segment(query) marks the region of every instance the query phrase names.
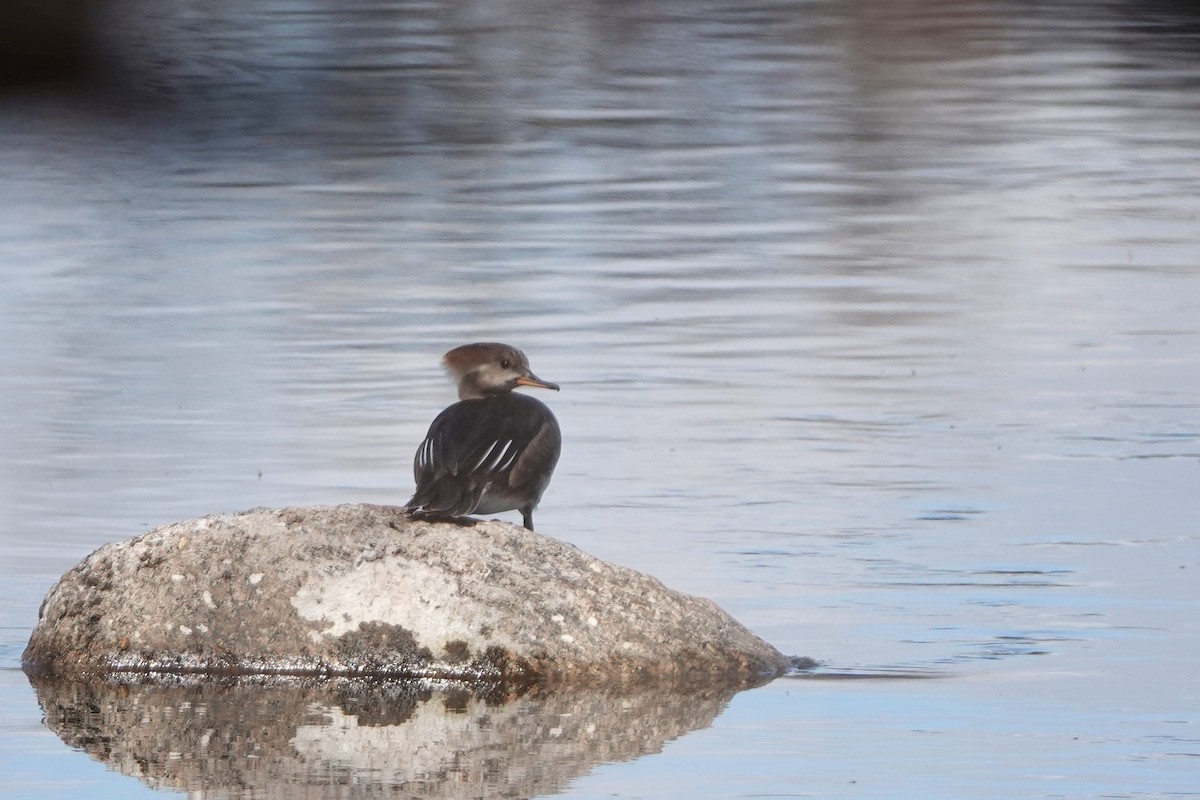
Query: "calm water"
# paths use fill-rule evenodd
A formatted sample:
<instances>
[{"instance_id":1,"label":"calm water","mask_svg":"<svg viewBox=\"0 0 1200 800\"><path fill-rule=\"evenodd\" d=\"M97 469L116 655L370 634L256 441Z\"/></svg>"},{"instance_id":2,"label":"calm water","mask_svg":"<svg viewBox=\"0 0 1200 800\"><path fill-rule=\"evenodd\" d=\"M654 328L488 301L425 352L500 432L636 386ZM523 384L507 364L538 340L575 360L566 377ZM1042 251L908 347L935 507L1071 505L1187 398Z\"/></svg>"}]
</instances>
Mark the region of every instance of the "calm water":
<instances>
[{"instance_id":1,"label":"calm water","mask_svg":"<svg viewBox=\"0 0 1200 800\"><path fill-rule=\"evenodd\" d=\"M1200 797L1200 20L1185 3L863 2L423 2L368 5L280 0L205 3L111 0L98 16L92 74L0 94L0 794L15 797L290 797L427 796L1010 798L1014 797ZM498 706L438 690L406 702L279 690L134 687L116 699L37 697L17 665L43 595L60 575L100 544L183 518L256 506L406 500L412 453L434 413L453 398L436 361L448 347L479 338L516 343L562 392L547 398L564 427L564 457L538 516L539 530L718 602L785 652L819 659L821 671L729 697L529 700ZM487 719L499 738L466 746L481 759L478 782L456 784L463 744ZM278 729L240 729L258 708ZM100 712L65 718L71 702Z\"/></svg>"}]
</instances>

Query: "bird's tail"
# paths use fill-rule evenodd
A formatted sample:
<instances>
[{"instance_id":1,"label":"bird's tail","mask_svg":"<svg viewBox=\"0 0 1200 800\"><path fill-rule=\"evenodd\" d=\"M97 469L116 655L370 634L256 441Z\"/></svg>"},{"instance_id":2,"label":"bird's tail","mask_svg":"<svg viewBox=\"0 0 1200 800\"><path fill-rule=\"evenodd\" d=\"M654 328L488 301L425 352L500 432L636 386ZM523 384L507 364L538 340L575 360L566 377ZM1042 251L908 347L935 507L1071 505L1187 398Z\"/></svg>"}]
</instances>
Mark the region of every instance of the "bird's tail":
<instances>
[{"instance_id":1,"label":"bird's tail","mask_svg":"<svg viewBox=\"0 0 1200 800\"><path fill-rule=\"evenodd\" d=\"M480 494L462 481L438 479L431 482L417 491L404 507L404 511L432 517L457 517L472 514L479 505Z\"/></svg>"}]
</instances>

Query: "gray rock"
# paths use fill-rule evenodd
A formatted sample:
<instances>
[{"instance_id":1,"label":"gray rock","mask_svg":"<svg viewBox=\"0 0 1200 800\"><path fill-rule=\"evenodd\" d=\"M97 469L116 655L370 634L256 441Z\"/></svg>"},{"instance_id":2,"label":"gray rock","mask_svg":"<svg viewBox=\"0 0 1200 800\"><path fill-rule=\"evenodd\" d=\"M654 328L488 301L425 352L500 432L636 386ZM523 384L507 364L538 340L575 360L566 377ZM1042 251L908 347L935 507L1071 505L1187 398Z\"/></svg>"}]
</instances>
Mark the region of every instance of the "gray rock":
<instances>
[{"instance_id":1,"label":"gray rock","mask_svg":"<svg viewBox=\"0 0 1200 800\"><path fill-rule=\"evenodd\" d=\"M480 522L472 526L411 520L397 508L365 505L257 510L233 515L215 515L159 528L134 539L102 547L62 577L46 598L22 661L29 672L73 676L125 671L227 674L367 675L554 683L653 682L750 685L782 674L786 659L708 600L673 592L651 577L594 558L572 546L503 522Z\"/></svg>"}]
</instances>

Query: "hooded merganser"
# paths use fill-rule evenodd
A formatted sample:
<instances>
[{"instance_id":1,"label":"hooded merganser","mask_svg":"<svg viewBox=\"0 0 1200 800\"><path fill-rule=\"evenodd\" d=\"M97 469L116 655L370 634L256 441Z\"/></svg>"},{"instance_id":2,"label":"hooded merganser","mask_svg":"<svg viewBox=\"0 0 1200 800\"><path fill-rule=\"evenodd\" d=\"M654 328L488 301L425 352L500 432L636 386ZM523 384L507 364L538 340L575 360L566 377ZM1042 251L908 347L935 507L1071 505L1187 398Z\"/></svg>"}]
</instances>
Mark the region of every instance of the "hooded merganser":
<instances>
[{"instance_id":1,"label":"hooded merganser","mask_svg":"<svg viewBox=\"0 0 1200 800\"><path fill-rule=\"evenodd\" d=\"M561 451L561 433L555 417L545 405L534 398L511 392L517 385L559 390L558 385L538 379L531 371L526 356L517 348L497 343L475 343L454 348L444 355L443 364L457 383L460 401L446 408L434 420L414 459L416 491L404 510L419 517L450 518L520 509L526 529L533 530L532 513L548 484Z\"/></svg>"}]
</instances>

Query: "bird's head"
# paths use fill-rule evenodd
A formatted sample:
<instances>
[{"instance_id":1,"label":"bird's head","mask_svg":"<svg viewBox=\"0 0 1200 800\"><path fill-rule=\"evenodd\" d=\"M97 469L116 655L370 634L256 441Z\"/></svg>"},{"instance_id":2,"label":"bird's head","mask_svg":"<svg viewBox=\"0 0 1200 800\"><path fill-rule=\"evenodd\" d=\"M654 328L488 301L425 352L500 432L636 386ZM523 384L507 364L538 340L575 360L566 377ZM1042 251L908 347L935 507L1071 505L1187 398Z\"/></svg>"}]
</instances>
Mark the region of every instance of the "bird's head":
<instances>
[{"instance_id":1,"label":"bird's head","mask_svg":"<svg viewBox=\"0 0 1200 800\"><path fill-rule=\"evenodd\" d=\"M510 391L518 386L529 386L557 390L559 385L541 380L531 372L527 357L518 349L501 343L474 343L454 348L445 354L443 362L450 375L457 382L459 399L474 399Z\"/></svg>"}]
</instances>

